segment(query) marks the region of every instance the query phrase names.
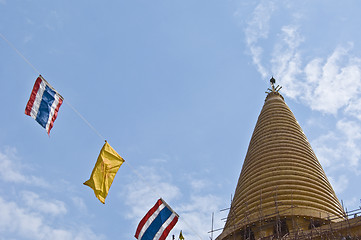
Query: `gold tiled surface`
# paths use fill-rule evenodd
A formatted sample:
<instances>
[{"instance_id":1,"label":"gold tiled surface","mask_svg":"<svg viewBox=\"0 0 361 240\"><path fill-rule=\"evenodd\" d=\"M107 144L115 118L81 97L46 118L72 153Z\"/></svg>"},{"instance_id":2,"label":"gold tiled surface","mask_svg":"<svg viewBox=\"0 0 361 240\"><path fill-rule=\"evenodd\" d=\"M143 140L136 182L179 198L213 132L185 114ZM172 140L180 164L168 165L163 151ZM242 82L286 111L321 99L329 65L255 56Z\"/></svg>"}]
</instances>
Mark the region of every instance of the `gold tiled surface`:
<instances>
[{"instance_id":1,"label":"gold tiled surface","mask_svg":"<svg viewBox=\"0 0 361 240\"><path fill-rule=\"evenodd\" d=\"M255 222L277 216L298 216L330 221L335 222L343 220L344 212L324 172L300 126L291 111L285 103L282 96L276 92L270 92L267 97L256 124L235 192L234 197L225 227L221 236L225 236Z\"/></svg>"}]
</instances>

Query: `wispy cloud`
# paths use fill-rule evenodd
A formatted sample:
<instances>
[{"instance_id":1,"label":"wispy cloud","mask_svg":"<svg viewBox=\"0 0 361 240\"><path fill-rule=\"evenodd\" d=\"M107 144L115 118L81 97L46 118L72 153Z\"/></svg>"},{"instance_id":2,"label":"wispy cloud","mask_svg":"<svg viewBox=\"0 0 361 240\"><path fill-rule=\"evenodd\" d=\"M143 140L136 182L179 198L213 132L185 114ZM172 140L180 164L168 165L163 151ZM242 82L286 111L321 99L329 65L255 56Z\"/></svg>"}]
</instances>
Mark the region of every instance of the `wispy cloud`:
<instances>
[{"instance_id":1,"label":"wispy cloud","mask_svg":"<svg viewBox=\"0 0 361 240\"><path fill-rule=\"evenodd\" d=\"M71 197L72 202L76 208L76 210L77 208L80 212L85 213L87 212L87 208L85 203L83 199L79 197L75 196L73 197Z\"/></svg>"},{"instance_id":2,"label":"wispy cloud","mask_svg":"<svg viewBox=\"0 0 361 240\"><path fill-rule=\"evenodd\" d=\"M270 27L269 22L271 16L271 12L275 10L275 6L272 1L261 1L254 10L252 19L248 23L245 30L246 42L248 48L254 64L256 65L257 69L263 78L269 76L269 72L266 68L262 63L263 48L259 45L259 41L268 37Z\"/></svg>"},{"instance_id":3,"label":"wispy cloud","mask_svg":"<svg viewBox=\"0 0 361 240\"><path fill-rule=\"evenodd\" d=\"M351 42L340 44L326 57L307 57L307 62L302 54L302 45L306 40L301 33L300 28L301 22L297 23L303 17L296 13L288 13L291 17L292 24L286 24L273 31L277 33L275 44L270 46L272 49L272 61L262 60L258 53L263 52L263 47L257 42L261 38L269 38L269 23L272 12L268 11L267 17L263 17L265 11L275 4L261 1L252 14L253 18L248 22L248 26L245 32L247 44L252 47L260 50L255 54L251 52L256 66L258 70L263 77L267 71L264 66L270 65L273 72L279 80L279 83L284 87L282 92L284 95L297 100L309 107L310 109L319 111L323 113L336 115L340 113L342 119L348 119L348 116L354 116L361 120L361 58L352 54L353 45ZM326 167L331 165L336 159L340 160L338 165L344 164L350 166L357 167L361 154L357 147L360 143L359 130L358 124L352 120L339 120L334 129L340 130L327 133L314 141L321 161Z\"/></svg>"},{"instance_id":4,"label":"wispy cloud","mask_svg":"<svg viewBox=\"0 0 361 240\"><path fill-rule=\"evenodd\" d=\"M136 170L136 174L131 177L128 184L126 184L124 192L121 193L123 200L125 196L125 204L129 206L129 210L127 216L129 219L133 219L135 222L139 221L149 209L149 208L153 206L156 200L161 196L167 203L171 204L172 200L180 197L180 192L179 188L173 185L170 180L172 178L170 174L167 174L167 171L161 171L160 168L142 166ZM160 171L164 174L159 174Z\"/></svg>"},{"instance_id":5,"label":"wispy cloud","mask_svg":"<svg viewBox=\"0 0 361 240\"><path fill-rule=\"evenodd\" d=\"M286 90L285 93L294 98L301 95L299 84L300 82L297 77L301 72L301 55L298 50L298 48L303 41L303 37L299 35L298 29L299 27L295 25L289 25L281 27L281 33L279 36L279 40L275 45L273 50L271 63L272 65L272 73L278 78L283 79L280 81Z\"/></svg>"},{"instance_id":6,"label":"wispy cloud","mask_svg":"<svg viewBox=\"0 0 361 240\"><path fill-rule=\"evenodd\" d=\"M57 11L53 10L49 12L47 18L49 18L48 21L47 21L43 23L44 25L48 30L55 31L63 27L63 22L62 17ZM53 24L50 24L51 23Z\"/></svg>"},{"instance_id":7,"label":"wispy cloud","mask_svg":"<svg viewBox=\"0 0 361 240\"><path fill-rule=\"evenodd\" d=\"M32 175L27 175L23 173L24 165L25 164L20 164L20 163L17 156L17 152L15 148L6 147L4 151L0 152L0 165L2 166L0 169L0 180L6 181L7 182L20 183L24 183L30 185L45 187L49 187L48 186L47 182L40 178Z\"/></svg>"},{"instance_id":8,"label":"wispy cloud","mask_svg":"<svg viewBox=\"0 0 361 240\"><path fill-rule=\"evenodd\" d=\"M193 231L185 231L183 230L185 238L192 239L204 239L208 238L208 233L211 229L211 222L212 212L218 212L221 201L219 198L211 194L205 195L191 195L189 201L179 207L180 216L181 216L179 223L176 229L182 230L183 229L189 229ZM215 222L216 223L215 228L220 228L221 222L218 218Z\"/></svg>"},{"instance_id":9,"label":"wispy cloud","mask_svg":"<svg viewBox=\"0 0 361 240\"><path fill-rule=\"evenodd\" d=\"M8 236L13 237L19 236L28 239L36 239L43 240L47 239L64 240L71 240L75 239L79 240L100 239L105 239L104 236L97 236L90 228L79 225L74 229L54 227L49 224L40 212L24 208L15 202L4 200L0 195L0 234L4 237Z\"/></svg>"},{"instance_id":10,"label":"wispy cloud","mask_svg":"<svg viewBox=\"0 0 361 240\"><path fill-rule=\"evenodd\" d=\"M334 130L330 131L326 134L322 135L313 141L312 142L315 151L322 165L328 170L333 171L342 169L345 171L350 171L358 174L361 172L359 169L360 162L361 152L359 147L361 143L361 128L358 122L343 119L338 121Z\"/></svg>"},{"instance_id":11,"label":"wispy cloud","mask_svg":"<svg viewBox=\"0 0 361 240\"><path fill-rule=\"evenodd\" d=\"M43 179L32 175L26 174L22 171L32 169L28 166L24 168L24 162L17 157L17 152L15 148L6 147L0 154L0 182L2 182L3 186L0 192L0 239L15 239L19 238L30 239L38 239L43 240L48 239L69 240L104 239L104 236L96 234L86 224L72 223L67 220L69 212L65 202L53 197L44 197L44 188L48 186ZM58 223L63 221L67 223L63 225Z\"/></svg>"},{"instance_id":12,"label":"wispy cloud","mask_svg":"<svg viewBox=\"0 0 361 240\"><path fill-rule=\"evenodd\" d=\"M319 58L314 59L307 64L304 70L306 80L304 86L299 90L307 94L301 97L310 107L311 109L321 111L321 112L335 114L342 108L351 106L360 99L361 87L361 58L354 57L349 53L352 48L352 43L346 47L338 46L326 60Z\"/></svg>"},{"instance_id":13,"label":"wispy cloud","mask_svg":"<svg viewBox=\"0 0 361 240\"><path fill-rule=\"evenodd\" d=\"M359 147L361 143L361 130L359 123L352 121L343 119L338 121L334 130L332 130L312 141L312 145L319 160L327 173L327 175L336 193L340 194L346 191L349 187L350 182L349 180L350 174L357 176L361 174L360 163L361 152Z\"/></svg>"},{"instance_id":14,"label":"wispy cloud","mask_svg":"<svg viewBox=\"0 0 361 240\"><path fill-rule=\"evenodd\" d=\"M301 52L301 45L304 39L299 31L299 27L292 25L282 27L278 43L274 47L273 55L271 63L273 71L284 87L283 93L287 96L301 101L313 110L331 114L336 114L340 109L345 108L350 112L349 110L359 109L358 105L361 94L361 58L352 56L351 52L353 44L348 42L345 46L339 45L334 50L326 59L319 57L311 59L308 63L303 63ZM360 111L356 111L359 116Z\"/></svg>"},{"instance_id":15,"label":"wispy cloud","mask_svg":"<svg viewBox=\"0 0 361 240\"><path fill-rule=\"evenodd\" d=\"M206 180L204 179L191 179L190 183L192 190L196 191L200 191L202 190L208 185Z\"/></svg>"},{"instance_id":16,"label":"wispy cloud","mask_svg":"<svg viewBox=\"0 0 361 240\"><path fill-rule=\"evenodd\" d=\"M291 98L300 100L314 110L320 111L324 113L335 114L342 108L349 114L361 118L361 58L352 54L353 42L341 43L325 58L321 56L311 58L308 56L309 61L304 61L305 57L302 54L302 44L306 41L300 30L300 26L302 18L299 13L288 13L291 18L291 24L286 24L277 29L273 29L273 33L272 38L275 38L274 45L260 42L261 39L267 40L271 38L270 33L270 21L275 10L275 2L261 1L254 10L251 20L247 22L245 33L246 42L251 54L253 62L263 78L270 77L268 73L272 73L283 87L283 94ZM264 59L264 52L269 51L270 47L272 52L270 59Z\"/></svg>"},{"instance_id":17,"label":"wispy cloud","mask_svg":"<svg viewBox=\"0 0 361 240\"><path fill-rule=\"evenodd\" d=\"M140 220L153 205L158 197L162 197L180 216L179 221L173 230L174 234L179 234L179 230L183 230L183 236L190 239L209 238L207 233L210 229L211 217L212 212L219 211L221 202L219 198L212 194L203 192L199 193L203 189L212 189L206 185L211 184L211 181L202 180L190 177L194 174L188 174L186 182L190 183L185 189L181 189L176 185L172 175L168 174L160 165L164 163L163 161L157 161L159 165L150 167L144 166L137 170L137 174L129 178L125 191L121 192L121 197L129 207L127 217L133 220L136 227ZM216 223L222 223L218 219Z\"/></svg>"},{"instance_id":18,"label":"wispy cloud","mask_svg":"<svg viewBox=\"0 0 361 240\"><path fill-rule=\"evenodd\" d=\"M333 187L333 188L337 195L338 194L342 193L345 189L347 189L349 182L348 178L344 175L341 175L336 178L338 179L336 179L333 177L328 177L330 182Z\"/></svg>"},{"instance_id":19,"label":"wispy cloud","mask_svg":"<svg viewBox=\"0 0 361 240\"><path fill-rule=\"evenodd\" d=\"M337 122L337 129L344 134L344 140L340 141L343 143L339 146L343 149L344 156L348 161L348 166L355 170L359 165L359 163L361 155L360 147L361 139L361 129L359 123L353 121L349 121L341 120Z\"/></svg>"},{"instance_id":20,"label":"wispy cloud","mask_svg":"<svg viewBox=\"0 0 361 240\"><path fill-rule=\"evenodd\" d=\"M342 166L345 165L337 160L341 158L341 153L342 153L339 148L334 148L330 146L334 146L335 143L341 141L333 131L320 136L312 141L311 143L316 154L321 164L324 168L328 169L334 166L335 166L334 163L336 160L338 164L337 168L338 167Z\"/></svg>"},{"instance_id":21,"label":"wispy cloud","mask_svg":"<svg viewBox=\"0 0 361 240\"><path fill-rule=\"evenodd\" d=\"M361 115L361 57L354 52L354 45L352 41L335 42L335 46L329 50L328 54L322 54L318 50L316 56L311 52L307 37L303 33L305 25L303 20L309 18L307 11L303 11L290 1L276 0L268 2L261 0L251 13L251 19L246 23L245 40L254 64L263 79L270 77L269 73L275 76L279 84L283 86L282 94L293 99L314 111L324 114L320 118L322 122L327 114L328 124L334 127L311 142L317 156L338 193L345 192L351 182L349 174L357 175L361 173L360 164L361 152L358 148L361 144L361 131L360 127ZM275 23L270 21L279 19L277 14L286 15L282 18L289 21ZM271 52L271 57L265 57ZM323 46L324 42L318 43ZM312 47L317 49L317 45Z\"/></svg>"},{"instance_id":22,"label":"wispy cloud","mask_svg":"<svg viewBox=\"0 0 361 240\"><path fill-rule=\"evenodd\" d=\"M53 215L63 215L67 213L67 209L65 203L56 199L45 200L43 199L36 193L28 191L24 191L21 193L24 204L30 208L43 213Z\"/></svg>"}]
</instances>

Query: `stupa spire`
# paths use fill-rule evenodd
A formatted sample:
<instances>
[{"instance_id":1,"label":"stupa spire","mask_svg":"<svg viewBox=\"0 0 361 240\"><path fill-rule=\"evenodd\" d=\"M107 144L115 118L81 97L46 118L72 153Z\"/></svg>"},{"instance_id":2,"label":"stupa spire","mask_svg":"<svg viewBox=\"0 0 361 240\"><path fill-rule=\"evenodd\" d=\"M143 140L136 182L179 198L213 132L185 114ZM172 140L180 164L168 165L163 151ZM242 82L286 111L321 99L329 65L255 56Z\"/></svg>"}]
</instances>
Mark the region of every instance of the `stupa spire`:
<instances>
[{"instance_id":1,"label":"stupa spire","mask_svg":"<svg viewBox=\"0 0 361 240\"><path fill-rule=\"evenodd\" d=\"M272 78L270 80L271 86L271 90L270 88L266 89L269 90L265 92L268 93L272 93L270 92L276 93L280 92L278 91L283 87L278 85L275 87L275 83L276 81L272 75Z\"/></svg>"},{"instance_id":2,"label":"stupa spire","mask_svg":"<svg viewBox=\"0 0 361 240\"><path fill-rule=\"evenodd\" d=\"M310 220L314 221L317 225L344 220L344 212L340 203L305 135L295 117L287 105L279 91L281 87L275 85L275 78L270 78L271 86L266 93L268 93L256 124L243 165L225 226L217 240L240 239L256 239L268 236L281 236L292 231L296 222L299 229L308 229Z\"/></svg>"}]
</instances>

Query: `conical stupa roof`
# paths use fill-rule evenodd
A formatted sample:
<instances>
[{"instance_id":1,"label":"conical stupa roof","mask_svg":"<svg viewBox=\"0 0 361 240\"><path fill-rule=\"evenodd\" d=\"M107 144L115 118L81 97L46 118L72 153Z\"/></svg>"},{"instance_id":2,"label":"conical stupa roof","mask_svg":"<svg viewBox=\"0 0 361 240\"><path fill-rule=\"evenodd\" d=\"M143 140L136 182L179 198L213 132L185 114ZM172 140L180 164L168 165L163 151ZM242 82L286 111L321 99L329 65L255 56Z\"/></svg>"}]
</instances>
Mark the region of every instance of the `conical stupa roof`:
<instances>
[{"instance_id":1,"label":"conical stupa roof","mask_svg":"<svg viewBox=\"0 0 361 240\"><path fill-rule=\"evenodd\" d=\"M271 218L277 216L296 216L322 220L335 221L343 220L343 209L333 190L302 129L281 95L274 89L273 82L272 89L267 96L254 130L243 165L226 223L223 232L217 239L223 239L246 226L257 222L261 219Z\"/></svg>"}]
</instances>

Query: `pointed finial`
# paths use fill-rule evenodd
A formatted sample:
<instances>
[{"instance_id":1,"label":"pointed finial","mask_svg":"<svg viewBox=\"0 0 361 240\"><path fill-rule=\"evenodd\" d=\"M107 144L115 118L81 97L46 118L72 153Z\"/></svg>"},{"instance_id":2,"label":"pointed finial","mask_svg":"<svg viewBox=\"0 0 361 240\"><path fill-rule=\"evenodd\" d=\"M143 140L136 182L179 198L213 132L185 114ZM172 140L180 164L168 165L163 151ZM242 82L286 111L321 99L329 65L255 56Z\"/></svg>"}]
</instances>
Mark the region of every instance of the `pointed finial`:
<instances>
[{"instance_id":1,"label":"pointed finial","mask_svg":"<svg viewBox=\"0 0 361 240\"><path fill-rule=\"evenodd\" d=\"M272 92L276 92L275 91L274 85L276 81L275 80L272 75L272 79L271 77L270 81L272 89Z\"/></svg>"},{"instance_id":2,"label":"pointed finial","mask_svg":"<svg viewBox=\"0 0 361 240\"><path fill-rule=\"evenodd\" d=\"M272 75L272 79L271 77L270 81L273 86L276 81L273 77Z\"/></svg>"},{"instance_id":3,"label":"pointed finial","mask_svg":"<svg viewBox=\"0 0 361 240\"><path fill-rule=\"evenodd\" d=\"M270 80L271 86L272 89L267 88L269 89L266 90L270 91L265 93L269 93L273 92L278 93L278 92L282 87L279 86L279 84L276 88L274 85L276 81L274 77L272 76Z\"/></svg>"}]
</instances>

